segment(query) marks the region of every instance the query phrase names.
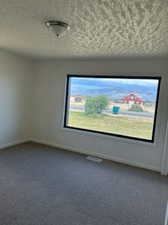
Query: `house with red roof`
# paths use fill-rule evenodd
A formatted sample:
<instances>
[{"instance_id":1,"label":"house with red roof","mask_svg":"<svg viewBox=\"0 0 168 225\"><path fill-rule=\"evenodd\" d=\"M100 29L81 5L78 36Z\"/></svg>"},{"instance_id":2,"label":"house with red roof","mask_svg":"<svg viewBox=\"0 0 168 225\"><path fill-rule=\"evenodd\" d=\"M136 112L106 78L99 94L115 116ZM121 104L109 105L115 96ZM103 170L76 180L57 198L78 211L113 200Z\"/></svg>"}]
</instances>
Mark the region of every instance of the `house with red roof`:
<instances>
[{"instance_id":1,"label":"house with red roof","mask_svg":"<svg viewBox=\"0 0 168 225\"><path fill-rule=\"evenodd\" d=\"M143 99L137 95L133 93L131 93L129 94L123 98L123 102L127 104L136 104L143 105L144 103Z\"/></svg>"}]
</instances>

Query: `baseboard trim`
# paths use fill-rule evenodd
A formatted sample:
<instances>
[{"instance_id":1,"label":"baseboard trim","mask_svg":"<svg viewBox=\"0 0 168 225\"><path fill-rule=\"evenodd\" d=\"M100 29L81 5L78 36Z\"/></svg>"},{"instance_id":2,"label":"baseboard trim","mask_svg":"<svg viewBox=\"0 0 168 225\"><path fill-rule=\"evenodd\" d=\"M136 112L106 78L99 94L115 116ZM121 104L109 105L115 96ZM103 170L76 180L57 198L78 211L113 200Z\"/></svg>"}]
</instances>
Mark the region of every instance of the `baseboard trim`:
<instances>
[{"instance_id":1,"label":"baseboard trim","mask_svg":"<svg viewBox=\"0 0 168 225\"><path fill-rule=\"evenodd\" d=\"M168 225L168 203L167 201L167 206L165 216L165 221L164 225Z\"/></svg>"},{"instance_id":2,"label":"baseboard trim","mask_svg":"<svg viewBox=\"0 0 168 225\"><path fill-rule=\"evenodd\" d=\"M16 145L25 143L30 141L31 140L24 139L23 140L19 140L15 141L5 144L1 144L0 146L0 150L15 146Z\"/></svg>"},{"instance_id":3,"label":"baseboard trim","mask_svg":"<svg viewBox=\"0 0 168 225\"><path fill-rule=\"evenodd\" d=\"M104 154L98 153L92 153L86 150L80 148L76 149L70 146L63 145L49 142L47 141L43 141L35 139L31 140L31 141L36 143L45 145L53 147L58 148L69 151L79 153L86 155L94 156L100 158L116 162L124 164L135 167L151 170L157 172L161 172L159 168L155 167L152 165L145 165L138 162L128 160L118 157L114 157L108 156Z\"/></svg>"}]
</instances>

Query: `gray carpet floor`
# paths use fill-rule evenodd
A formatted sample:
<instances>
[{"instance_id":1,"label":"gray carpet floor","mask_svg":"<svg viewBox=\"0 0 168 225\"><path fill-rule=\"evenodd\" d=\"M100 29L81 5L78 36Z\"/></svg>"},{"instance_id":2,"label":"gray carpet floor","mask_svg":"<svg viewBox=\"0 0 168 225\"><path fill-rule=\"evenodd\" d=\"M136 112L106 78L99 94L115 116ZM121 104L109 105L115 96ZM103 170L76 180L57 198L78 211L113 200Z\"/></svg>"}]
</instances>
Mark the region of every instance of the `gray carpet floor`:
<instances>
[{"instance_id":1,"label":"gray carpet floor","mask_svg":"<svg viewBox=\"0 0 168 225\"><path fill-rule=\"evenodd\" d=\"M166 202L168 198L168 178L161 176L157 173L150 171L131 167L116 163L110 162L105 160L101 163L97 163L86 160L84 155L70 152L33 143L27 143L0 151L0 225L163 225Z\"/></svg>"}]
</instances>

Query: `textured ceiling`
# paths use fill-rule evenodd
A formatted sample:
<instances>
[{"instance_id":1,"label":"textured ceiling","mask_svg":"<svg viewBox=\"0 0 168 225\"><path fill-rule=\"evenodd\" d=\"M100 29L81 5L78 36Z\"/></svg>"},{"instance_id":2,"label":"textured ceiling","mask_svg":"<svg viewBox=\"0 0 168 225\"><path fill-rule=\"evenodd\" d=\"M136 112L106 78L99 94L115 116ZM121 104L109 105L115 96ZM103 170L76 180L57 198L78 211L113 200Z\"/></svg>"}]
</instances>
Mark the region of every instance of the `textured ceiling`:
<instances>
[{"instance_id":1,"label":"textured ceiling","mask_svg":"<svg viewBox=\"0 0 168 225\"><path fill-rule=\"evenodd\" d=\"M168 56L168 0L0 0L0 48L11 50L26 55L36 57L95 57L122 57L126 56L133 57L159 56L163 57ZM63 38L57 39L53 33L49 32L43 23L47 19L57 19L70 23L71 29Z\"/></svg>"}]
</instances>

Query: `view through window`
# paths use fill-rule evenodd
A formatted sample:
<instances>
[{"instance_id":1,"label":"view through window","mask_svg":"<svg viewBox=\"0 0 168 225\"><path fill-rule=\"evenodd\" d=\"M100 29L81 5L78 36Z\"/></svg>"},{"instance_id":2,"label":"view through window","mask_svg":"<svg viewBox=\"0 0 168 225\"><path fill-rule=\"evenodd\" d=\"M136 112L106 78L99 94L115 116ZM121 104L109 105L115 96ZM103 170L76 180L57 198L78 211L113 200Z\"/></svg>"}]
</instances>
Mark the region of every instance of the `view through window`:
<instances>
[{"instance_id":1,"label":"view through window","mask_svg":"<svg viewBox=\"0 0 168 225\"><path fill-rule=\"evenodd\" d=\"M64 127L112 135L119 136L153 142L154 140L154 135L158 97L160 82L160 77L150 77L140 76L136 77L114 76L86 76L68 75L67 82L66 108L65 112Z\"/></svg>"}]
</instances>

